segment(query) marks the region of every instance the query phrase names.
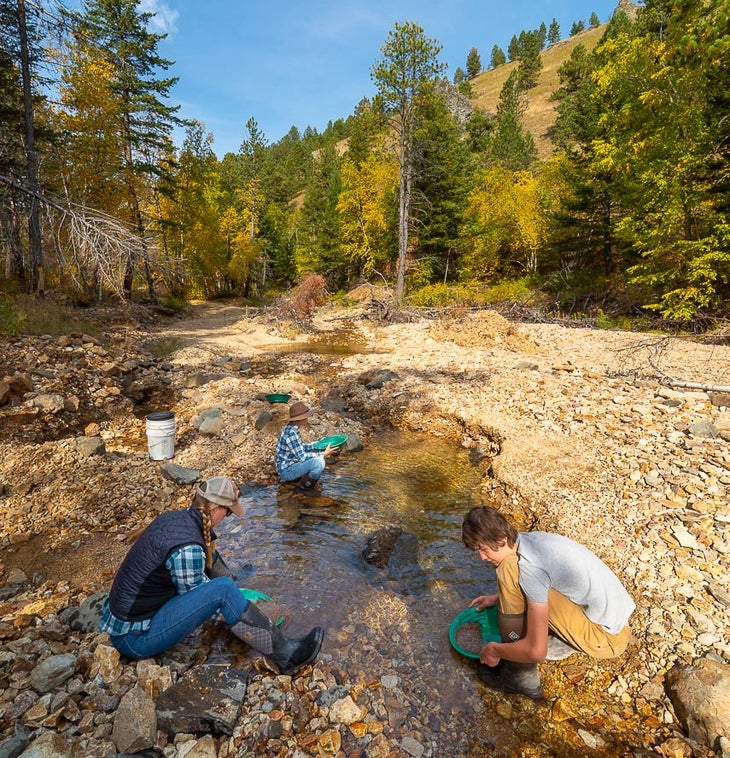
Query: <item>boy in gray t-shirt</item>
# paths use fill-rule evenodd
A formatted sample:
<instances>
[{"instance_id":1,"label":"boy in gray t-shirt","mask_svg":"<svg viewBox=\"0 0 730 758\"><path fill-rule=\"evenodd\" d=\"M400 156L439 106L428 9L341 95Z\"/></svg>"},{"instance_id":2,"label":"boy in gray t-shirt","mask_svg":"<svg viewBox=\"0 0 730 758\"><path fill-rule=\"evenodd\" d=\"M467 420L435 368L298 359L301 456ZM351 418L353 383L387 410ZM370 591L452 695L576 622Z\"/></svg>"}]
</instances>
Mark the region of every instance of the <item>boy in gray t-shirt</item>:
<instances>
[{"instance_id":1,"label":"boy in gray t-shirt","mask_svg":"<svg viewBox=\"0 0 730 758\"><path fill-rule=\"evenodd\" d=\"M499 604L498 618L502 643L489 642L482 649L476 674L491 688L539 699L543 694L536 663L546 659L557 660L579 651L598 658L615 657L623 653L630 639L629 618L636 606L613 572L593 553L582 545L561 535L542 532L518 532L496 509L482 506L471 509L464 519L462 530L464 544L496 567L498 594L475 597L471 604L479 609Z\"/></svg>"}]
</instances>

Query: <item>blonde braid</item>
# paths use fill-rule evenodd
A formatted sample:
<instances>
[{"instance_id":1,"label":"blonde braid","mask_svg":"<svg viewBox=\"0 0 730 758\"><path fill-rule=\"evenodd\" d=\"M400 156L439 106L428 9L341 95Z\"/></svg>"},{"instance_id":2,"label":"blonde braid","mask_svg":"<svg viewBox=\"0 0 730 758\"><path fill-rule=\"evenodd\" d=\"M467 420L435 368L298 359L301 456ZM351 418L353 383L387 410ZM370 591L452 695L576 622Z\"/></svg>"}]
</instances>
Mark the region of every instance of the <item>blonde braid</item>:
<instances>
[{"instance_id":1,"label":"blonde braid","mask_svg":"<svg viewBox=\"0 0 730 758\"><path fill-rule=\"evenodd\" d=\"M211 569L213 561L213 554L215 545L211 538L210 503L201 494L196 494L193 499L192 506L201 514L202 520L203 535L206 546L206 567Z\"/></svg>"}]
</instances>

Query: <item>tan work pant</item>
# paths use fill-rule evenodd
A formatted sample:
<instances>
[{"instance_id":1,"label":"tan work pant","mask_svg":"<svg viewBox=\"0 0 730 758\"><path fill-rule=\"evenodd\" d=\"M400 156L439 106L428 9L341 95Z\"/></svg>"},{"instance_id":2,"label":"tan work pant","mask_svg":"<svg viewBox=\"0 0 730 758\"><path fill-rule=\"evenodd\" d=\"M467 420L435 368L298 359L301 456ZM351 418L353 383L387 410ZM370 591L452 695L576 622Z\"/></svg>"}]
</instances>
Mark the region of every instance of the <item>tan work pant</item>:
<instances>
[{"instance_id":1,"label":"tan work pant","mask_svg":"<svg viewBox=\"0 0 730 758\"><path fill-rule=\"evenodd\" d=\"M558 636L572 646L595 658L612 658L621 655L627 647L631 634L628 624L617 635L610 634L600 625L589 620L580 606L574 603L556 590L550 589L548 596L549 627ZM526 599L519 585L519 572L517 556L509 556L500 563L496 570L498 586L500 612L509 615L517 615L526 613Z\"/></svg>"}]
</instances>

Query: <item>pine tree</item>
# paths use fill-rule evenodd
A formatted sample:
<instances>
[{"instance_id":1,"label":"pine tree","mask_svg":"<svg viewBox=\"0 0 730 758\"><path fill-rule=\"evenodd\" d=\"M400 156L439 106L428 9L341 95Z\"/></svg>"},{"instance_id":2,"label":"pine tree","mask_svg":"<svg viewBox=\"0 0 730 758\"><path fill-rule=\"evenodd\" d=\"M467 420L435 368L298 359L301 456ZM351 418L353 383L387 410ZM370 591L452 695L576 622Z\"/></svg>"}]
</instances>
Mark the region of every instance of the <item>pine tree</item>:
<instances>
[{"instance_id":1,"label":"pine tree","mask_svg":"<svg viewBox=\"0 0 730 758\"><path fill-rule=\"evenodd\" d=\"M139 12L136 0L86 0L79 22L78 38L81 44L94 46L109 65L113 78L110 84L111 97L115 100L119 120L107 128L119 135L122 153L109 171L119 170L127 195L127 217L138 236L144 241L146 224L142 212L143 200L151 179L160 175L163 169L157 157L173 153L171 134L174 126L184 123L175 115L179 107L166 103L171 89L177 81L175 77L160 78L159 74L169 68L171 62L161 57L157 51L158 43L166 36L148 32L147 24L153 14ZM125 297L131 298L135 269L138 261L131 252L126 263L123 286ZM144 260L149 296L155 298L149 260Z\"/></svg>"},{"instance_id":2,"label":"pine tree","mask_svg":"<svg viewBox=\"0 0 730 758\"><path fill-rule=\"evenodd\" d=\"M560 40L560 28L557 20L553 18L548 31L548 36L547 38L549 45L553 45Z\"/></svg>"},{"instance_id":3,"label":"pine tree","mask_svg":"<svg viewBox=\"0 0 730 758\"><path fill-rule=\"evenodd\" d=\"M476 47L472 47L468 54L466 62L466 69L467 77L471 79L481 73L481 60L478 51Z\"/></svg>"},{"instance_id":4,"label":"pine tree","mask_svg":"<svg viewBox=\"0 0 730 758\"><path fill-rule=\"evenodd\" d=\"M457 274L461 248L462 218L466 206L472 170L468 146L461 138L461 129L449 111L442 96L433 96L424 101L419 120L421 125L417 133L418 152L414 188L414 216L418 222L413 247L414 258L418 260L417 271L412 274L422 284L429 284L454 278Z\"/></svg>"},{"instance_id":5,"label":"pine tree","mask_svg":"<svg viewBox=\"0 0 730 758\"><path fill-rule=\"evenodd\" d=\"M3 104L3 119L0 125L8 127L8 136L3 138L9 151L6 158L17 171L18 185L23 188L25 194L4 207L8 214L5 224L10 233L6 269L23 278L29 273L28 288L42 296L45 290L43 245L41 232L39 195L40 191L39 174L37 102L42 81L39 70L48 57L43 48L43 30L37 7L29 7L24 0L0 0L0 49L5 91L10 99ZM25 266L19 244L21 238L19 212L23 207L27 214L27 235L29 251L29 266ZM23 160L19 160L17 137L22 135Z\"/></svg>"},{"instance_id":6,"label":"pine tree","mask_svg":"<svg viewBox=\"0 0 730 758\"><path fill-rule=\"evenodd\" d=\"M392 125L397 136L397 150L399 165L399 209L398 258L395 296L401 302L404 293L407 257L409 246L409 230L414 171L414 144L419 102L432 88L433 84L445 67L437 60L441 47L436 41L425 37L422 27L409 21L401 24L396 22L381 50L383 57L372 69L372 75L386 108L393 113Z\"/></svg>"},{"instance_id":7,"label":"pine tree","mask_svg":"<svg viewBox=\"0 0 730 758\"><path fill-rule=\"evenodd\" d=\"M521 119L526 107L523 94L519 87L517 70L513 70L503 86L498 104L496 126L488 147L488 166L501 166L515 171L528 168L536 160L537 152L532 135L522 126Z\"/></svg>"},{"instance_id":8,"label":"pine tree","mask_svg":"<svg viewBox=\"0 0 730 758\"><path fill-rule=\"evenodd\" d=\"M490 63L490 67L493 69L505 63L507 59L504 53L500 47L495 44L492 49Z\"/></svg>"}]
</instances>

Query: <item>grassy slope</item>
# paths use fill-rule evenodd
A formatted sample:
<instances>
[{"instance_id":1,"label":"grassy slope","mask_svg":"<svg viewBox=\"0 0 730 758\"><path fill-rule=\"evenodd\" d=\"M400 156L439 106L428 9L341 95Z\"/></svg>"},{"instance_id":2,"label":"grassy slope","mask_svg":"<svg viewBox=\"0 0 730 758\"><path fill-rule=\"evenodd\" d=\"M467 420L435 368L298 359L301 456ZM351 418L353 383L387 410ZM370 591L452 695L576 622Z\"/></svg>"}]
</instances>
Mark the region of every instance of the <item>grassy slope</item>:
<instances>
[{"instance_id":1,"label":"grassy slope","mask_svg":"<svg viewBox=\"0 0 730 758\"><path fill-rule=\"evenodd\" d=\"M533 134L540 159L548 158L552 151L549 130L555 119L555 103L548 100L558 85L558 69L563 62L569 58L574 47L578 44L583 44L589 51L595 46L606 28L606 23L593 29L589 29L559 42L542 52L541 56L543 65L537 85L527 93L527 109L523 117L523 124ZM471 102L472 106L490 113L495 113L501 90L509 74L519 63L509 62L501 66L481 73L471 82L473 95Z\"/></svg>"}]
</instances>

